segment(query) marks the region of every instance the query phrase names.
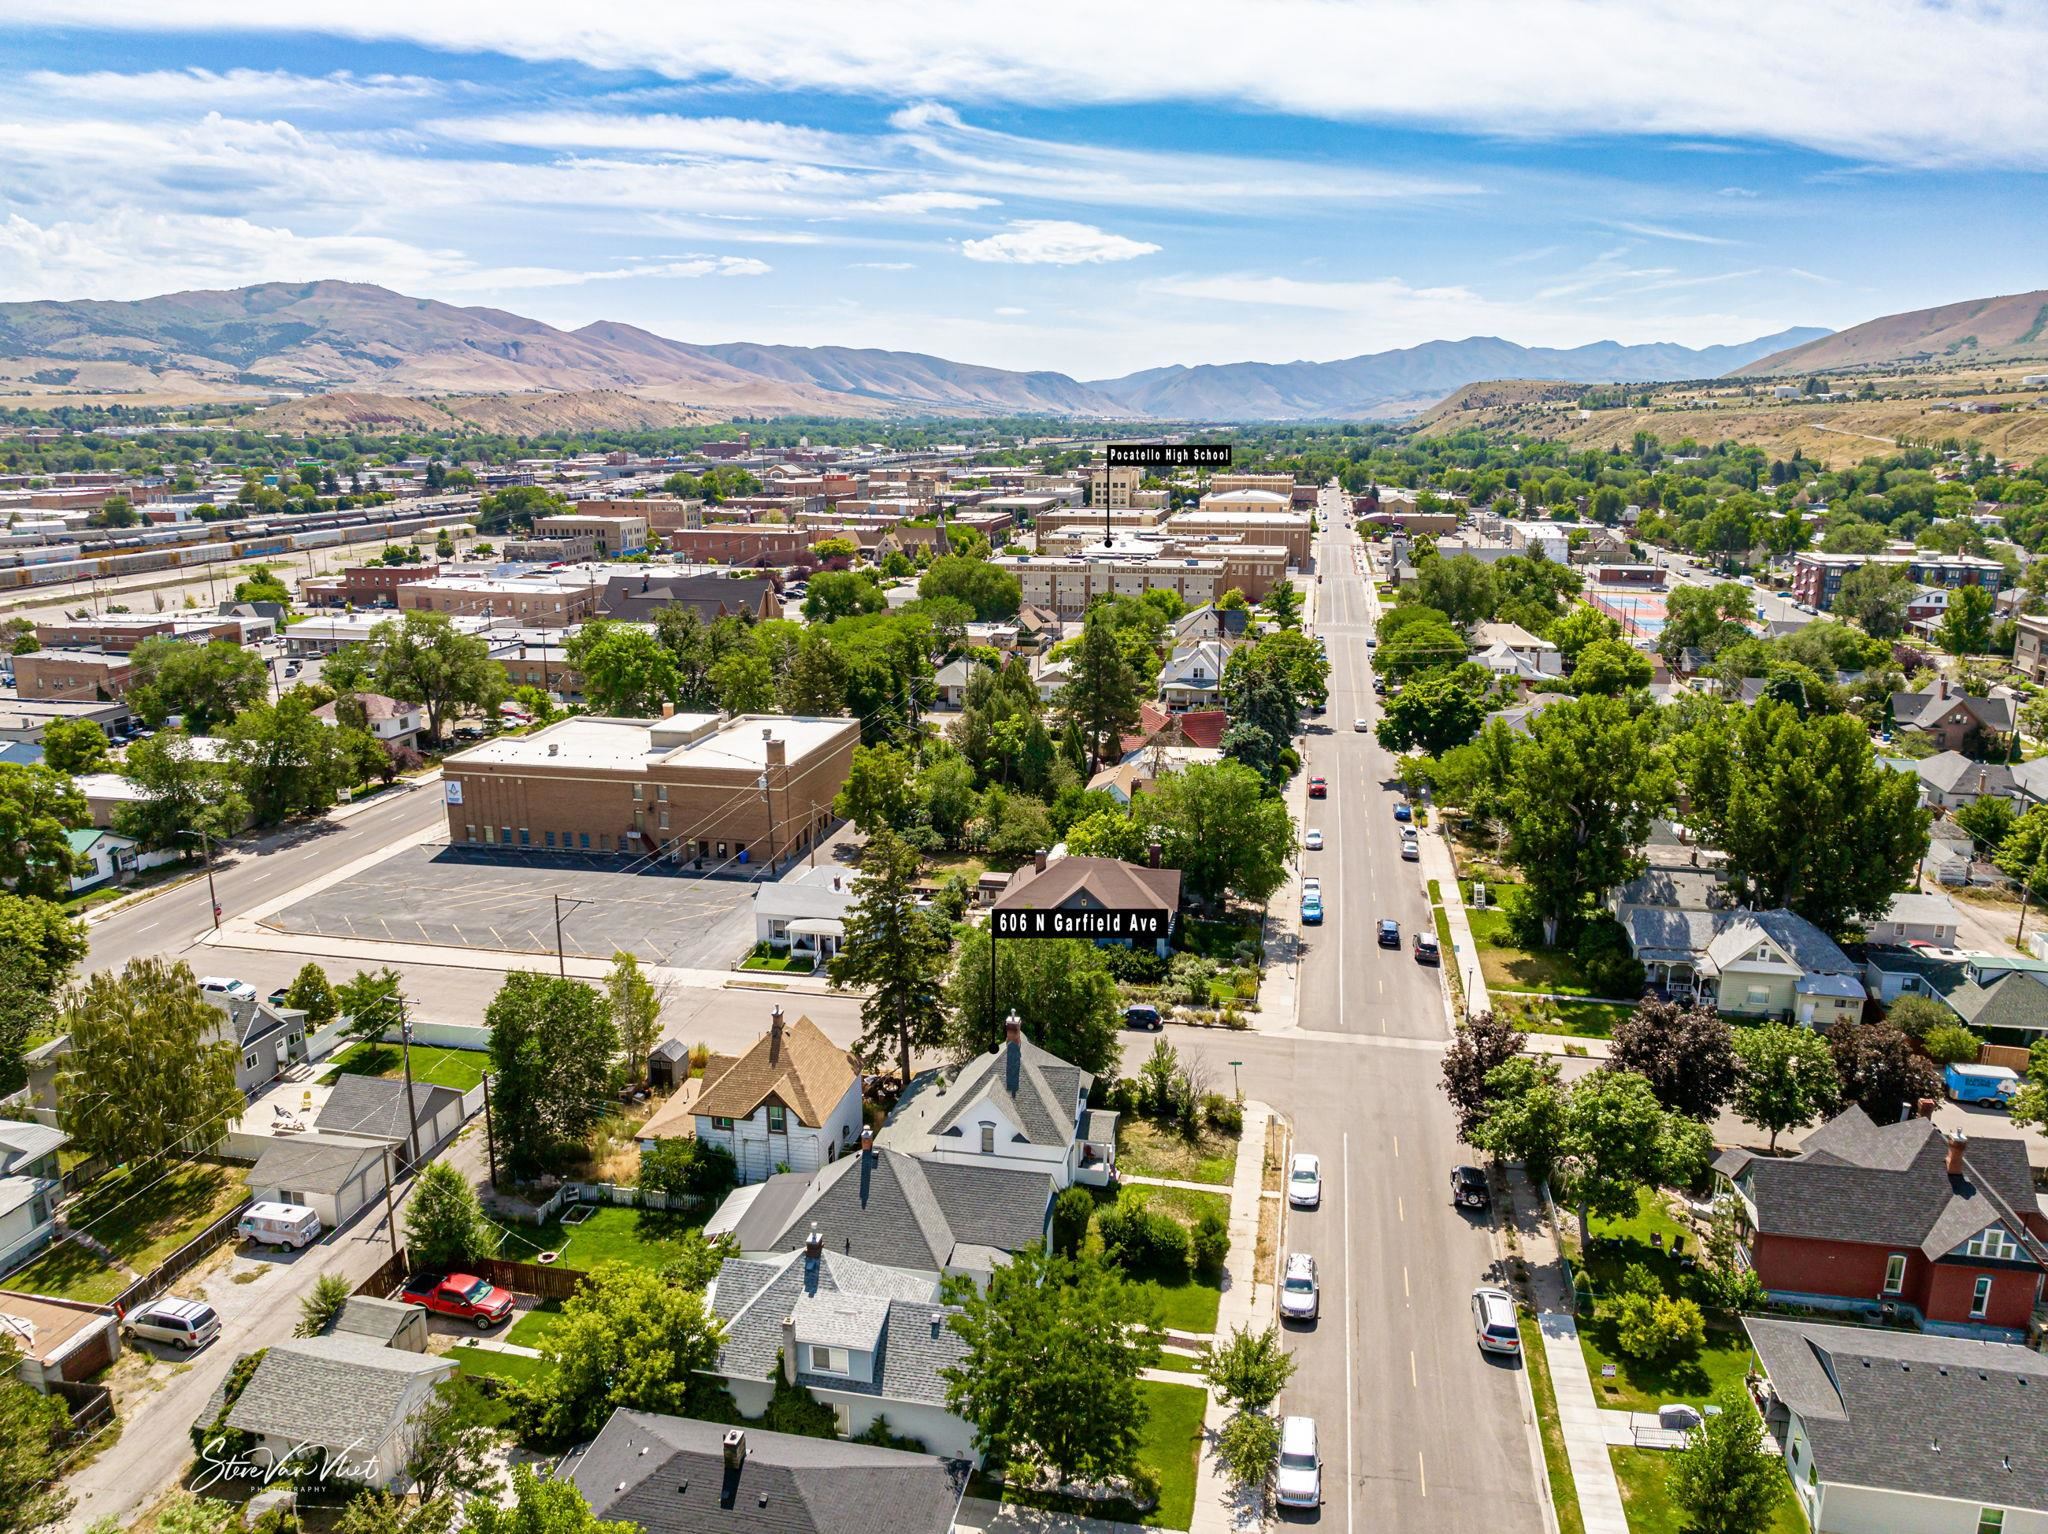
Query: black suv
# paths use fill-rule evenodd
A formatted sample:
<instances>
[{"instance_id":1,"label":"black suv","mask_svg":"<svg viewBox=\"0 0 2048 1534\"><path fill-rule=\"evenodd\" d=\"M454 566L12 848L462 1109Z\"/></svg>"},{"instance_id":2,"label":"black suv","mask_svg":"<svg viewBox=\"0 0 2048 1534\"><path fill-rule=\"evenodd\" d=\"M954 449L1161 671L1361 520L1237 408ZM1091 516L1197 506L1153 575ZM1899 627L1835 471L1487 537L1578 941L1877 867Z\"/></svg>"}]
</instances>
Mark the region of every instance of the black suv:
<instances>
[{"instance_id":1,"label":"black suv","mask_svg":"<svg viewBox=\"0 0 2048 1534\"><path fill-rule=\"evenodd\" d=\"M1490 1190L1484 1170L1474 1166L1460 1165L1452 1168L1450 1180L1454 1206L1481 1209L1489 1208L1490 1203Z\"/></svg>"}]
</instances>

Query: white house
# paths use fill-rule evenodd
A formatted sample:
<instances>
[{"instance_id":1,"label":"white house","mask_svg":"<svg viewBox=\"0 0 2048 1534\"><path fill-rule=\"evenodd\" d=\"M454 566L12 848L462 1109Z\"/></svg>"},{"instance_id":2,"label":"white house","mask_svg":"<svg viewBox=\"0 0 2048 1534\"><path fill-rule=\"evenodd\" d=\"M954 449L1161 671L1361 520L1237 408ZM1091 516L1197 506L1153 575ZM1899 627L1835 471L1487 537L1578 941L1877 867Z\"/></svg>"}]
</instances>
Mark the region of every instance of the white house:
<instances>
[{"instance_id":1,"label":"white house","mask_svg":"<svg viewBox=\"0 0 2048 1534\"><path fill-rule=\"evenodd\" d=\"M1178 710L1209 706L1220 696L1224 668L1230 648L1218 640L1206 639L1178 647L1161 670L1159 694L1169 707Z\"/></svg>"},{"instance_id":2,"label":"white house","mask_svg":"<svg viewBox=\"0 0 2048 1534\"><path fill-rule=\"evenodd\" d=\"M139 870L161 865L174 859L175 852L141 853L137 841L106 829L80 828L66 833L72 855L82 861L82 870L73 874L69 881L70 891L76 892L126 880Z\"/></svg>"},{"instance_id":3,"label":"white house","mask_svg":"<svg viewBox=\"0 0 2048 1534\"><path fill-rule=\"evenodd\" d=\"M249 1172L249 1188L253 1199L312 1207L328 1231L339 1230L365 1208L383 1196L386 1180L386 1141L314 1132L273 1138Z\"/></svg>"},{"instance_id":4,"label":"white house","mask_svg":"<svg viewBox=\"0 0 2048 1534\"><path fill-rule=\"evenodd\" d=\"M329 1473L372 1487L401 1491L406 1487L405 1463L411 1449L415 1420L439 1381L455 1370L452 1358L380 1345L356 1335L338 1334L273 1343L228 1412L225 1426L255 1435L275 1461L291 1454L295 1465L322 1451L328 1456Z\"/></svg>"},{"instance_id":5,"label":"white house","mask_svg":"<svg viewBox=\"0 0 2048 1534\"><path fill-rule=\"evenodd\" d=\"M70 1141L67 1133L35 1121L0 1120L0 1272L21 1265L47 1245L54 1235L59 1172L58 1151Z\"/></svg>"},{"instance_id":6,"label":"white house","mask_svg":"<svg viewBox=\"0 0 2048 1534\"><path fill-rule=\"evenodd\" d=\"M965 659L956 659L939 668L933 677L938 707L955 710L964 708L968 684L972 676L975 663Z\"/></svg>"},{"instance_id":7,"label":"white house","mask_svg":"<svg viewBox=\"0 0 2048 1534\"><path fill-rule=\"evenodd\" d=\"M844 937L844 921L855 899L853 876L840 867L810 868L800 866L778 881L754 887L755 941L797 956L810 951L820 963L835 955Z\"/></svg>"},{"instance_id":8,"label":"white house","mask_svg":"<svg viewBox=\"0 0 2048 1534\"><path fill-rule=\"evenodd\" d=\"M772 1009L770 1030L737 1059L713 1059L706 1068L701 1091L693 1105L692 1124L696 1140L731 1153L742 1183L758 1182L779 1171L810 1172L830 1162L854 1146L862 1121L861 1079L844 1048L833 1043L807 1016L786 1027L780 1005Z\"/></svg>"},{"instance_id":9,"label":"white house","mask_svg":"<svg viewBox=\"0 0 2048 1534\"><path fill-rule=\"evenodd\" d=\"M399 700L378 693L359 693L354 696L363 713L363 727L379 742L395 745L411 746L425 727L425 711L421 704ZM341 727L343 703L338 699L315 710L315 716L331 727Z\"/></svg>"},{"instance_id":10,"label":"white house","mask_svg":"<svg viewBox=\"0 0 2048 1534\"><path fill-rule=\"evenodd\" d=\"M1954 948L1958 941L1960 912L1948 897L1937 892L1921 893L1907 892L1895 896L1883 916L1870 924L1866 931L1866 942L1873 946L1900 947L1923 944L1945 949Z\"/></svg>"}]
</instances>

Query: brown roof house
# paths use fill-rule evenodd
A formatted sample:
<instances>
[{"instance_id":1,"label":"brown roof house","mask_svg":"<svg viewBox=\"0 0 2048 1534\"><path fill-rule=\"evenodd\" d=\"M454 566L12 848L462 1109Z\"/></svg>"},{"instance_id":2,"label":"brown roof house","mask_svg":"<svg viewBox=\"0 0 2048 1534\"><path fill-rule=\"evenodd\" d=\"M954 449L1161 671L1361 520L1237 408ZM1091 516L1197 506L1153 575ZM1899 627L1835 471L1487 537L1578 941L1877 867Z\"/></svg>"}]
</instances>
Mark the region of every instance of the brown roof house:
<instances>
[{"instance_id":1,"label":"brown roof house","mask_svg":"<svg viewBox=\"0 0 2048 1534\"><path fill-rule=\"evenodd\" d=\"M1156 940L1156 950L1162 958L1169 954L1171 934L1180 905L1181 873L1158 865L1160 848L1153 844L1148 867L1108 858L1069 856L1053 858L1041 851L1032 864L1018 870L992 908L999 919L1002 913L1027 910L1072 912L1101 911L1147 911L1164 913L1164 934ZM1102 945L1131 946L1131 939L1111 936L1096 939Z\"/></svg>"},{"instance_id":2,"label":"brown roof house","mask_svg":"<svg viewBox=\"0 0 2048 1534\"><path fill-rule=\"evenodd\" d=\"M854 1145L862 1123L861 1079L846 1050L832 1042L807 1016L787 1026L779 1005L772 1010L770 1029L745 1053L729 1060L712 1060L690 1110L691 1130L700 1143L719 1147L732 1154L741 1183L759 1182L780 1171L809 1173L835 1160ZM642 1132L642 1149L664 1136Z\"/></svg>"},{"instance_id":3,"label":"brown roof house","mask_svg":"<svg viewBox=\"0 0 2048 1534\"><path fill-rule=\"evenodd\" d=\"M1942 677L1929 692L1891 694L1889 705L1896 730L1918 732L1933 741L1939 751L1965 751L2014 730L2015 702L2009 689L1997 688L1987 698L1970 696L1955 682Z\"/></svg>"}]
</instances>

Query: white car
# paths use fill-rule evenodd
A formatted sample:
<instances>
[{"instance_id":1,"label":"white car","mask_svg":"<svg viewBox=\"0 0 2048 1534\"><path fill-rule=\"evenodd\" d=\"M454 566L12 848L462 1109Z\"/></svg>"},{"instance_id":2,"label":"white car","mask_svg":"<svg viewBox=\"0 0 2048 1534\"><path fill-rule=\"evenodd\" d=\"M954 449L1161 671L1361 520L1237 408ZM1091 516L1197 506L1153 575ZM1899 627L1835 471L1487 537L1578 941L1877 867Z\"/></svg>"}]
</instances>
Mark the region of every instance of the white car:
<instances>
[{"instance_id":1,"label":"white car","mask_svg":"<svg viewBox=\"0 0 2048 1534\"><path fill-rule=\"evenodd\" d=\"M198 982L200 990L205 993L221 994L237 1000L254 1000L258 995L253 985L239 979L209 976L201 978Z\"/></svg>"},{"instance_id":2,"label":"white car","mask_svg":"<svg viewBox=\"0 0 2048 1534\"><path fill-rule=\"evenodd\" d=\"M1315 1322L1319 1316L1319 1291L1315 1261L1311 1254L1297 1252L1288 1254L1279 1291L1279 1314L1284 1321Z\"/></svg>"},{"instance_id":3,"label":"white car","mask_svg":"<svg viewBox=\"0 0 2048 1534\"><path fill-rule=\"evenodd\" d=\"M1354 719L1354 731L1362 733L1367 732L1369 728L1368 721L1363 717Z\"/></svg>"},{"instance_id":4,"label":"white car","mask_svg":"<svg viewBox=\"0 0 2048 1534\"><path fill-rule=\"evenodd\" d=\"M1472 1291L1471 1306L1476 1339L1482 1351L1518 1356L1522 1346L1512 1297L1500 1288L1482 1287Z\"/></svg>"},{"instance_id":5,"label":"white car","mask_svg":"<svg viewBox=\"0 0 2048 1534\"><path fill-rule=\"evenodd\" d=\"M1275 1488L1276 1500L1281 1507L1314 1508L1321 1506L1319 1459L1315 1419L1305 1416L1287 1416L1282 1420Z\"/></svg>"},{"instance_id":6,"label":"white car","mask_svg":"<svg viewBox=\"0 0 2048 1534\"><path fill-rule=\"evenodd\" d=\"M1288 1180L1288 1202L1296 1208L1319 1208L1322 1189L1319 1158L1313 1154L1299 1153L1291 1157Z\"/></svg>"},{"instance_id":7,"label":"white car","mask_svg":"<svg viewBox=\"0 0 2048 1534\"><path fill-rule=\"evenodd\" d=\"M1306 831L1304 838L1304 849L1310 851L1321 851L1324 847L1324 841L1323 834L1320 829L1312 828Z\"/></svg>"},{"instance_id":8,"label":"white car","mask_svg":"<svg viewBox=\"0 0 2048 1534\"><path fill-rule=\"evenodd\" d=\"M203 1302L166 1297L141 1306L129 1313L122 1326L123 1333L131 1339L139 1337L172 1345L186 1351L194 1351L211 1341L220 1332L220 1320L215 1311Z\"/></svg>"},{"instance_id":9,"label":"white car","mask_svg":"<svg viewBox=\"0 0 2048 1534\"><path fill-rule=\"evenodd\" d=\"M1412 861L1419 861L1419 844L1414 831L1404 832L1401 843L1401 856L1403 860Z\"/></svg>"}]
</instances>

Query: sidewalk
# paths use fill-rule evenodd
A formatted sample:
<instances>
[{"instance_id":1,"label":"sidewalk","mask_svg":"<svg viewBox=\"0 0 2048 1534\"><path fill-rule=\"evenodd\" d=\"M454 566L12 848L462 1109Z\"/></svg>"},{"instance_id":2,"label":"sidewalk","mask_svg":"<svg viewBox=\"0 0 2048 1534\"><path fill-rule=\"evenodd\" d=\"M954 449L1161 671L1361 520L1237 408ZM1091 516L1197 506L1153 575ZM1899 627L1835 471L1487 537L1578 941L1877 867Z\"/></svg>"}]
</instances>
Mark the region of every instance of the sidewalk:
<instances>
[{"instance_id":1,"label":"sidewalk","mask_svg":"<svg viewBox=\"0 0 2048 1534\"><path fill-rule=\"evenodd\" d=\"M1435 880L1451 939L1452 953L1445 956L1445 963L1455 962L1465 995L1466 1016L1492 1012L1491 1000L1481 968L1454 862L1436 816L1432 815L1427 836L1420 838L1422 874L1425 881Z\"/></svg>"},{"instance_id":2,"label":"sidewalk","mask_svg":"<svg viewBox=\"0 0 2048 1534\"><path fill-rule=\"evenodd\" d=\"M1262 1101L1244 1103L1244 1119L1231 1191L1230 1246L1216 1332L1219 1339L1240 1325L1257 1333L1276 1323L1274 1288L1255 1282L1259 1220L1262 1201L1265 1145L1275 1111ZM1229 1413L1212 1394L1204 1412L1204 1445L1198 1470L1199 1480L1190 1534L1241 1534L1264 1524L1263 1498L1238 1494L1217 1462L1211 1448Z\"/></svg>"}]
</instances>

